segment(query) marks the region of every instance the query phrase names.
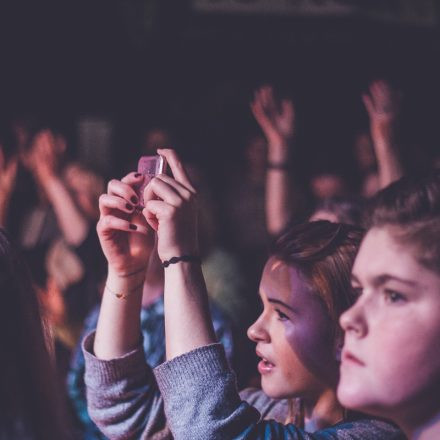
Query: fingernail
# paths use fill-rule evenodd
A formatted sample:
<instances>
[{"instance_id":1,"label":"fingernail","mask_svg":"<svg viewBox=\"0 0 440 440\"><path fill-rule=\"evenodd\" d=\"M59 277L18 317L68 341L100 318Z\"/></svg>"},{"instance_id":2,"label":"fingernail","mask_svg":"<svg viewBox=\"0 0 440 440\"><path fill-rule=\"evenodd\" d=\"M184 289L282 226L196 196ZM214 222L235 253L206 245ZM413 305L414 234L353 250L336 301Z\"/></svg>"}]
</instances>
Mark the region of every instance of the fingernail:
<instances>
[{"instance_id":1,"label":"fingernail","mask_svg":"<svg viewBox=\"0 0 440 440\"><path fill-rule=\"evenodd\" d=\"M137 204L138 202L138 198L136 196L132 196L131 199L130 199L133 204Z\"/></svg>"},{"instance_id":2,"label":"fingernail","mask_svg":"<svg viewBox=\"0 0 440 440\"><path fill-rule=\"evenodd\" d=\"M131 204L128 203L124 206L126 206L126 209L131 210L135 209L134 208Z\"/></svg>"},{"instance_id":3,"label":"fingernail","mask_svg":"<svg viewBox=\"0 0 440 440\"><path fill-rule=\"evenodd\" d=\"M129 227L131 230L137 230L137 225L133 224L130 224Z\"/></svg>"},{"instance_id":4,"label":"fingernail","mask_svg":"<svg viewBox=\"0 0 440 440\"><path fill-rule=\"evenodd\" d=\"M137 173L133 176L136 178L140 177L141 175L141 173Z\"/></svg>"}]
</instances>

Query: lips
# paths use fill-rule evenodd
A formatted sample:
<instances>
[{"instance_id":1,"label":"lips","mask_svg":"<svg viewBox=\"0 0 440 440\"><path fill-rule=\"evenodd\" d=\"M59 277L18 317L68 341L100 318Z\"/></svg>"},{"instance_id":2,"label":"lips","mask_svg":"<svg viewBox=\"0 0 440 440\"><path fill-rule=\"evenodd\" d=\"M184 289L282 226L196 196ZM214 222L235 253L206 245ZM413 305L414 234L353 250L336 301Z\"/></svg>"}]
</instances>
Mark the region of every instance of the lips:
<instances>
[{"instance_id":1,"label":"lips","mask_svg":"<svg viewBox=\"0 0 440 440\"><path fill-rule=\"evenodd\" d=\"M256 353L258 357L262 359L258 364L258 371L263 375L268 374L273 371L274 367L275 369L275 364L270 361L269 359L264 356L257 350Z\"/></svg>"},{"instance_id":2,"label":"lips","mask_svg":"<svg viewBox=\"0 0 440 440\"><path fill-rule=\"evenodd\" d=\"M342 363L354 364L355 365L361 366L365 366L365 363L358 358L349 351L344 349L342 353Z\"/></svg>"}]
</instances>

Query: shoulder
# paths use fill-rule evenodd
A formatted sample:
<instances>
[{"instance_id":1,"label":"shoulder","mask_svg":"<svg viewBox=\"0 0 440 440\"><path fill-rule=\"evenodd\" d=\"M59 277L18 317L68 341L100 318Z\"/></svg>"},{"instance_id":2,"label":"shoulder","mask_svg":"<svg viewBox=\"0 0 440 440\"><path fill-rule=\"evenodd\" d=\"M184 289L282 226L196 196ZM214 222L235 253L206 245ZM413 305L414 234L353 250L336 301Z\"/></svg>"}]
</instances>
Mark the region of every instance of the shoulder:
<instances>
[{"instance_id":1,"label":"shoulder","mask_svg":"<svg viewBox=\"0 0 440 440\"><path fill-rule=\"evenodd\" d=\"M383 420L368 418L366 417L361 419L343 422L325 430L323 430L328 432L332 431L336 436L336 438L345 438L344 436L350 433L350 438L366 440L390 440L403 440L406 438L396 425L390 422Z\"/></svg>"}]
</instances>

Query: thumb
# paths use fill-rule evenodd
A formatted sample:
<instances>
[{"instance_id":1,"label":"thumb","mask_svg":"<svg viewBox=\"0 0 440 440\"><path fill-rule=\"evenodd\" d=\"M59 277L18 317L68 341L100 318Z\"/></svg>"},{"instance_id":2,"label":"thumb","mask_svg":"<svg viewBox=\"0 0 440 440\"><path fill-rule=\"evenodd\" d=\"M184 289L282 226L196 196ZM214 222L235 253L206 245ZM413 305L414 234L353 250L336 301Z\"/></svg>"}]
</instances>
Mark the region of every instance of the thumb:
<instances>
[{"instance_id":1,"label":"thumb","mask_svg":"<svg viewBox=\"0 0 440 440\"><path fill-rule=\"evenodd\" d=\"M146 207L142 210L142 214L149 225L154 231L157 231L158 229L159 224L158 220L156 216L151 210Z\"/></svg>"}]
</instances>

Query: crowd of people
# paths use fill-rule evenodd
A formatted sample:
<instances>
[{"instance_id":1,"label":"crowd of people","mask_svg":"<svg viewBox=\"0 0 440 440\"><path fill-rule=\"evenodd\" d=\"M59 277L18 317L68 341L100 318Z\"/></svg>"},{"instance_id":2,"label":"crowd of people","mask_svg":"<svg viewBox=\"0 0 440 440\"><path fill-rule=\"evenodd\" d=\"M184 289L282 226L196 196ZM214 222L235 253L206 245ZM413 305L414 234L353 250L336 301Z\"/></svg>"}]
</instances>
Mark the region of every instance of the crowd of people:
<instances>
[{"instance_id":1,"label":"crowd of people","mask_svg":"<svg viewBox=\"0 0 440 440\"><path fill-rule=\"evenodd\" d=\"M0 131L0 281L6 304L3 308L3 387L0 438L11 439L285 439L440 439L440 406L437 397L440 386L440 248L436 237L440 230L440 171L413 173L402 153L401 126L402 93L384 80L374 81L362 98L370 122L369 133L359 133L353 143L360 181L355 188L339 174L327 170L311 176L306 186L295 174L298 122L296 104L267 84L256 90L249 109L261 131L248 137L244 150L245 164L237 177L230 175L221 197L214 197L205 170L173 148L174 137L161 127L148 131L137 154L163 156L170 170L153 178L141 194L137 191L144 179L134 163L126 177L113 176L108 180L73 156L65 131L31 117L8 121Z\"/></svg>"}]
</instances>

